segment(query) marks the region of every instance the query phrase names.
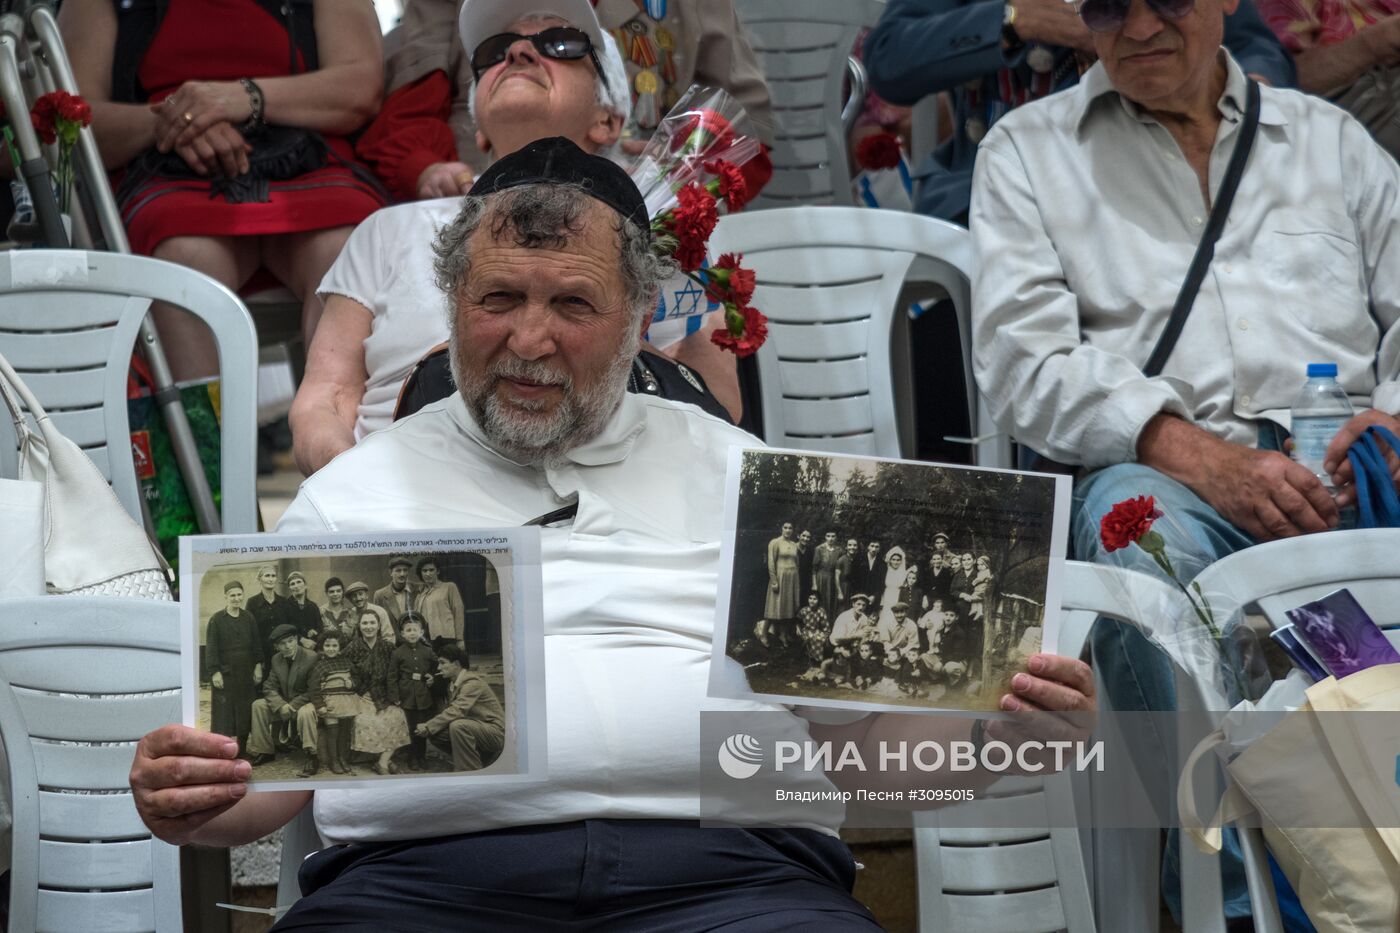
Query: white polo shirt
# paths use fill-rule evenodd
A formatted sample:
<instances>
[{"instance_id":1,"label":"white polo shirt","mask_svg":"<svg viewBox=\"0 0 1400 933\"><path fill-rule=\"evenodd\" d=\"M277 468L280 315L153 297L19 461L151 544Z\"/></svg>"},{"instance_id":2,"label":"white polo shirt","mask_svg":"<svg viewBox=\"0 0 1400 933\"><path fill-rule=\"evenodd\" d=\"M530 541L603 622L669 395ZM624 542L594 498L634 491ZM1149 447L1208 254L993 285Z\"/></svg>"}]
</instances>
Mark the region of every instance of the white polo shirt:
<instances>
[{"instance_id":1,"label":"white polo shirt","mask_svg":"<svg viewBox=\"0 0 1400 933\"><path fill-rule=\"evenodd\" d=\"M418 838L592 818L694 820L699 818L700 709L778 710L765 704L706 699L717 583L726 452L731 444L757 446L755 438L688 405L629 393L600 437L572 452L558 469L517 465L490 448L457 394L374 434L306 480L277 530L300 533L517 526L578 499L578 516L569 526L541 529L549 780L541 784L446 787L404 794L385 789L316 792L315 815L319 831L332 843ZM806 722L791 715L791 739L806 739ZM823 776L814 772L807 789L830 790ZM810 827L835 832L835 821Z\"/></svg>"}]
</instances>

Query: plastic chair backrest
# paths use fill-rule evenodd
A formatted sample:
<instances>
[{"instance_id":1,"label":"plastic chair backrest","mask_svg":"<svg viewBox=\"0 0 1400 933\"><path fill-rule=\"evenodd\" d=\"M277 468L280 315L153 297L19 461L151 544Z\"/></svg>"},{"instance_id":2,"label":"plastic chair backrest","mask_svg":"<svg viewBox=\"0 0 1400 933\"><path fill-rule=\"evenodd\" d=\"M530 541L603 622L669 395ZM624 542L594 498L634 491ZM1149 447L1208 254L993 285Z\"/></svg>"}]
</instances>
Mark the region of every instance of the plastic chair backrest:
<instances>
[{"instance_id":1,"label":"plastic chair backrest","mask_svg":"<svg viewBox=\"0 0 1400 933\"><path fill-rule=\"evenodd\" d=\"M853 206L850 163L842 114L848 57L862 28L874 26L885 4L872 0L741 0L735 5L766 78L774 117L773 177L749 209L825 204Z\"/></svg>"},{"instance_id":2,"label":"plastic chair backrest","mask_svg":"<svg viewBox=\"0 0 1400 933\"><path fill-rule=\"evenodd\" d=\"M13 820L9 930L180 931L181 925L179 850L151 837L137 815L127 781L136 741L155 727L181 719L179 608L176 603L110 598L40 597L0 601L0 731L8 761Z\"/></svg>"},{"instance_id":3,"label":"plastic chair backrest","mask_svg":"<svg viewBox=\"0 0 1400 933\"><path fill-rule=\"evenodd\" d=\"M710 240L711 259L728 252L741 253L758 280L752 303L770 318L769 339L758 353L765 438L770 445L861 455L901 456L899 413L912 410L903 309L912 289L949 296L955 308L962 346L971 423L988 436L996 430L978 421L983 411L971 378L970 317L971 242L966 229L947 222L903 212L841 207L801 207L734 214L722 218ZM976 446L977 463L994 466L1010 466L1009 446L990 439Z\"/></svg>"},{"instance_id":4,"label":"plastic chair backrest","mask_svg":"<svg viewBox=\"0 0 1400 933\"><path fill-rule=\"evenodd\" d=\"M1400 528L1337 531L1276 540L1241 550L1211 564L1196 579L1222 619L1235 609L1256 603L1274 628L1289 624L1286 611L1342 588L1347 587L1377 623L1390 628L1392 641L1400 634L1400 563Z\"/></svg>"},{"instance_id":5,"label":"plastic chair backrest","mask_svg":"<svg viewBox=\"0 0 1400 933\"><path fill-rule=\"evenodd\" d=\"M190 311L210 328L218 347L221 374L220 393L222 512L223 530L228 533L257 532L258 511L255 490L257 345L253 323L242 301L216 281L189 268L146 257L75 250L24 250L0 253L0 349L51 415L55 426L89 454L130 514L141 520L141 501L131 447L127 402L127 374L138 331L152 301L164 301ZM0 476L16 475L16 438L7 418L0 425Z\"/></svg>"},{"instance_id":6,"label":"plastic chair backrest","mask_svg":"<svg viewBox=\"0 0 1400 933\"><path fill-rule=\"evenodd\" d=\"M1085 809L1076 803L1070 772L1042 778L1005 778L990 786L978 801L944 811L934 810L914 813L920 930L975 930L986 933L1044 930L1092 931L1096 928L1080 834L1067 816ZM1062 621L1056 653L1077 657L1082 653L1093 619L1101 615L1138 623L1140 586L1173 601L1169 586L1160 580L1117 568L1067 560L1062 585ZM1025 816L1021 827L1007 827L1007 812ZM986 828L971 828L980 812L988 815Z\"/></svg>"}]
</instances>

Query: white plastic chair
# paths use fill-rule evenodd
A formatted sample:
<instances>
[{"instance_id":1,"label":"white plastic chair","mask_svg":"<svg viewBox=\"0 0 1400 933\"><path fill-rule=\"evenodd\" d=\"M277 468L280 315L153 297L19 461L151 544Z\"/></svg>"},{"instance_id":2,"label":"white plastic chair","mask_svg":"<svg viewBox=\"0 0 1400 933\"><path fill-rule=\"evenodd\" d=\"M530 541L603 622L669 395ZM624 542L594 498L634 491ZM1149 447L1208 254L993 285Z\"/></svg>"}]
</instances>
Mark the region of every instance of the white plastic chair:
<instances>
[{"instance_id":1,"label":"white plastic chair","mask_svg":"<svg viewBox=\"0 0 1400 933\"><path fill-rule=\"evenodd\" d=\"M1348 588L1378 624L1390 628L1391 640L1400 637L1400 529L1367 529L1330 532L1278 540L1241 550L1210 565L1196 578L1221 618L1235 609L1256 603L1274 628L1289 624L1286 611L1340 588Z\"/></svg>"},{"instance_id":2,"label":"white plastic chair","mask_svg":"<svg viewBox=\"0 0 1400 933\"><path fill-rule=\"evenodd\" d=\"M1239 551L1208 566L1196 579L1220 618L1228 618L1233 612L1255 604L1275 628L1290 624L1285 611L1347 587L1377 623L1387 627L1387 637L1400 648L1400 571L1396 556L1400 551L1400 529L1366 529L1307 535L1265 543ZM1242 839L1257 933L1281 933L1282 927L1265 854L1266 848L1259 828L1237 827Z\"/></svg>"},{"instance_id":3,"label":"white plastic chair","mask_svg":"<svg viewBox=\"0 0 1400 933\"><path fill-rule=\"evenodd\" d=\"M1068 817L1091 809L1094 796L1122 789L1089 787L1068 772L1043 778L1005 778L992 785L978 801L953 808L916 813L914 831L919 891L919 919L921 931L975 930L979 933L1030 933L1034 931L1155 930L1157 925L1156 834L1093 831L1086 842ZM1062 585L1062 615L1057 654L1080 657L1094 619L1103 614L1150 630L1150 621L1139 618L1143 606L1173 605L1178 599L1168 584L1154 577L1114 567L1067 560ZM1007 811L1026 818L1021 828L1007 828ZM979 813L987 814L988 828L967 828ZM1093 877L1097 904L1091 904L1089 877Z\"/></svg>"},{"instance_id":4,"label":"white plastic chair","mask_svg":"<svg viewBox=\"0 0 1400 933\"><path fill-rule=\"evenodd\" d=\"M903 313L911 297L946 293L954 304L962 347L970 423L976 427L975 462L985 466L1011 466L1009 444L986 416L971 375L970 320L971 243L967 230L952 223L903 212L841 207L801 207L734 214L721 219L709 243L712 258L728 252L742 253L758 279L753 304L769 317L769 338L758 354L765 439L770 445L859 455L900 456L912 429L912 390L909 377L907 322Z\"/></svg>"},{"instance_id":5,"label":"white plastic chair","mask_svg":"<svg viewBox=\"0 0 1400 933\"><path fill-rule=\"evenodd\" d=\"M853 206L850 161L847 151L848 130L864 101L864 72L850 56L860 29L874 26L885 4L879 0L741 0L736 5L752 47L766 76L775 123L775 143L770 156L774 175L749 209L825 204ZM850 106L846 108L845 90L848 77L853 79Z\"/></svg>"},{"instance_id":6,"label":"white plastic chair","mask_svg":"<svg viewBox=\"0 0 1400 933\"><path fill-rule=\"evenodd\" d=\"M108 598L42 597L0 601L0 734L8 761L8 781L14 813L8 930L12 933L61 930L178 932L181 928L179 849L152 838L137 815L127 781L136 741L149 730L181 719L179 609L176 603Z\"/></svg>"},{"instance_id":7,"label":"white plastic chair","mask_svg":"<svg viewBox=\"0 0 1400 933\"><path fill-rule=\"evenodd\" d=\"M257 532L258 513L255 489L257 344L252 321L240 300L215 280L188 268L150 258L115 253L68 250L25 250L0 253L0 349L51 415L55 426L89 454L131 516L142 515L142 502L131 452L127 399L127 374L138 330L152 300L164 301L192 312L211 329L218 347L220 366L222 520L224 533ZM17 468L16 439L8 419L0 427L0 475L14 476Z\"/></svg>"}]
</instances>

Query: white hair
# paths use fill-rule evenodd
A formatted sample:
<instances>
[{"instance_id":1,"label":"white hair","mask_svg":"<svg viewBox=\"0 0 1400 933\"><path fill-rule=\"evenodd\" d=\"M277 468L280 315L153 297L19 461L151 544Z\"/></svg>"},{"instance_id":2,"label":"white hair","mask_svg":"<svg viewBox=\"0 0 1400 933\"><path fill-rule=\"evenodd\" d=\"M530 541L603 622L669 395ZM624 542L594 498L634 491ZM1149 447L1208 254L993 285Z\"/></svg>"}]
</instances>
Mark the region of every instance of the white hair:
<instances>
[{"instance_id":1,"label":"white hair","mask_svg":"<svg viewBox=\"0 0 1400 933\"><path fill-rule=\"evenodd\" d=\"M601 75L595 76L596 103L610 114L617 116L625 123L630 114L632 105L630 85L622 58L615 40L608 31L602 30L603 43L601 48L594 48L602 70ZM560 19L555 13L544 11L533 11L521 15L515 22L534 22ZM478 85L474 80L469 93L469 111L473 124L478 125L476 106L476 93ZM602 150L598 154L607 157L613 157L617 148L615 144Z\"/></svg>"}]
</instances>

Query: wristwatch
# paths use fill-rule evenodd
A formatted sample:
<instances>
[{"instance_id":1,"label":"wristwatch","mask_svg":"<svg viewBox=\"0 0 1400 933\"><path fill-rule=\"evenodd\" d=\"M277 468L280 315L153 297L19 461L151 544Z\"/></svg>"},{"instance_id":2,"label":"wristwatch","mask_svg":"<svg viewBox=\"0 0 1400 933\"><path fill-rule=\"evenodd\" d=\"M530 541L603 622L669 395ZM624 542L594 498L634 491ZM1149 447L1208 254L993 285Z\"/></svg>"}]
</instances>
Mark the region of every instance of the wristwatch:
<instances>
[{"instance_id":1,"label":"wristwatch","mask_svg":"<svg viewBox=\"0 0 1400 933\"><path fill-rule=\"evenodd\" d=\"M1005 3L1002 30L1002 38L1004 50L1008 52L1018 52L1024 43L1014 28L1017 17L1017 12L1013 2L1009 0Z\"/></svg>"}]
</instances>

